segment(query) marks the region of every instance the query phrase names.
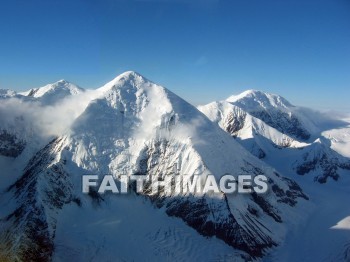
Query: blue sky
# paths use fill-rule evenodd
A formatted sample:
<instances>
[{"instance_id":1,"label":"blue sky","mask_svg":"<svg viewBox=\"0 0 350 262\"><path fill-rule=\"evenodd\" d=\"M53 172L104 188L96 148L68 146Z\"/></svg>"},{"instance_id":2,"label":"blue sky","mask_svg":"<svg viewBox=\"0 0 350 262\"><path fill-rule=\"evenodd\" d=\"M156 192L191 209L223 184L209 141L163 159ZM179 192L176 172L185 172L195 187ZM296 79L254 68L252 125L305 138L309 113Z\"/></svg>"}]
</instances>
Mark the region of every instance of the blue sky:
<instances>
[{"instance_id":1,"label":"blue sky","mask_svg":"<svg viewBox=\"0 0 350 262\"><path fill-rule=\"evenodd\" d=\"M150 79L165 86L195 105L221 99L248 89L257 89L282 95L295 104L317 108L350 111L350 2L346 0L287 0L279 1L244 0L240 1L202 0L174 0L104 1L88 0L34 1L2 0L0 10L0 88L23 90L44 85L64 78L85 88L99 87L124 71L135 70Z\"/></svg>"}]
</instances>

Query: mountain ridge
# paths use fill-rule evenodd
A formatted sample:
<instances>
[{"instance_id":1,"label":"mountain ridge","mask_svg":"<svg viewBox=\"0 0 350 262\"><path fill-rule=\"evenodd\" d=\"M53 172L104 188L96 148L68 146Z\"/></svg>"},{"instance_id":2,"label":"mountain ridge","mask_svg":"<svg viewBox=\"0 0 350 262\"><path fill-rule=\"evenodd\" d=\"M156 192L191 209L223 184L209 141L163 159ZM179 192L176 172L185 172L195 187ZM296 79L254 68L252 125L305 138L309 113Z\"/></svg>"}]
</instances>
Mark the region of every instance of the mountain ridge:
<instances>
[{"instance_id":1,"label":"mountain ridge","mask_svg":"<svg viewBox=\"0 0 350 262\"><path fill-rule=\"evenodd\" d=\"M263 261L285 247L285 243L292 234L300 234L299 229L305 219L312 217L321 185L307 183L309 176L326 180L326 191L338 193L333 188L341 188L340 182L346 186L346 170L341 169L345 162L329 148L328 140L313 141L296 138L296 133L280 126L281 131L265 122L264 114L257 114L255 108L251 110L257 117L242 108L252 103L236 105L237 100L216 102L199 110L166 88L148 80L136 72L126 71L98 89L77 94L69 94L64 98L41 104L38 109L44 111L52 107L51 102L56 103L53 110L72 116L71 123L64 129L45 138L37 137L37 131L27 138L25 148L15 156L6 156L0 152L0 161L11 179L1 180L1 188L6 189L0 195L3 214L0 218L0 253L19 260L62 261L73 257L79 260L89 260L100 255L105 261L118 259L131 260L148 258L160 262L159 254L167 254L168 258L214 260ZM118 182L119 175L157 177L174 176L179 175L199 175L202 179L211 174L217 179L228 173L235 175L267 175L270 190L265 194L201 194L172 194L168 196L162 191L153 194L148 184L140 194L133 191L128 196L102 195L93 189L89 195L81 192L81 179L84 174L104 175L113 174ZM288 112L292 107L281 98L271 98L273 103L266 97L263 102L282 107L281 114L270 114L271 122L277 116L289 117ZM313 161L311 156L321 156L327 152L326 158L318 157L313 168L300 177L295 174L299 167ZM342 172L336 184L332 184L335 175L317 177L321 170L338 171ZM260 158L245 143L247 139L264 151L265 156ZM0 136L0 145L17 145L6 135ZM0 121L0 128L12 135L18 135L11 125L3 125ZM73 114L70 110L60 111L63 107L70 106L77 107L80 100L79 110ZM20 111L15 117L23 116L22 124L26 127L28 113L22 116ZM300 163L290 163L294 153L299 156ZM31 106L38 101L29 99L20 102ZM11 112L0 106L0 113L7 112L6 117L11 118ZM33 136L43 145L38 148L34 145ZM4 97L2 101L12 101L12 97ZM196 251L201 247L195 241L204 244L200 252ZM127 253L129 244L135 250ZM335 243L343 243L341 238L337 238ZM247 91L251 95L261 91ZM302 120L298 128L303 129ZM146 213L147 222L142 221ZM259 97L252 95L253 100ZM339 200L336 194L333 199Z\"/></svg>"},{"instance_id":2,"label":"mountain ridge","mask_svg":"<svg viewBox=\"0 0 350 262\"><path fill-rule=\"evenodd\" d=\"M194 107L164 87L155 84L130 71L116 78L100 89L82 112L74 121L70 132L55 138L43 148L35 152L16 182L7 187L7 192L1 196L2 200L13 197L13 207L9 206L9 212L3 221L0 239L14 248L8 255L20 254L20 259L38 259L44 257L50 259L54 256L55 238L57 222L72 205L80 209L103 208L105 201L120 201L110 196L101 195L97 193L86 195L81 193L81 174L87 173L99 175L112 173L115 177L119 174L157 176L175 175L173 172L175 163L180 175L191 175L198 174L203 179L210 173L218 179L227 172L236 175L266 175L273 190L266 195L248 194L244 196L231 196L221 193L217 196L202 193L190 194L175 194L168 196L161 192L154 194L147 188L140 194L168 216L177 218L204 237L216 237L248 257L259 258L284 240L290 213L294 213L297 205L306 202L308 198L294 181L284 178L267 165L254 157ZM32 232L36 220L42 225L41 235L36 235L34 242L30 243L28 232ZM21 224L16 219L16 214L26 215ZM280 229L278 235L271 232L276 228ZM114 210L108 210L110 215L116 214ZM28 203L38 208L31 210ZM100 243L104 240L98 237L96 241ZM83 235L88 239L89 231Z\"/></svg>"}]
</instances>

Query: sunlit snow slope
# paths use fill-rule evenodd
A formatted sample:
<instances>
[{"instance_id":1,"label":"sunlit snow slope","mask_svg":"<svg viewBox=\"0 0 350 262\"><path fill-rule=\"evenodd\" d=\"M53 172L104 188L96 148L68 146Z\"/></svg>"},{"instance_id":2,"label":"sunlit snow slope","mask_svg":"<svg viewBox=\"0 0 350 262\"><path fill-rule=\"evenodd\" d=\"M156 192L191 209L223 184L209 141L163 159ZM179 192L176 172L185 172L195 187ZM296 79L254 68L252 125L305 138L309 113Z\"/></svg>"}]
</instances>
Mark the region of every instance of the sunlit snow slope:
<instances>
[{"instance_id":1,"label":"sunlit snow slope","mask_svg":"<svg viewBox=\"0 0 350 262\"><path fill-rule=\"evenodd\" d=\"M56 114L52 113L48 119L32 117L37 111L27 113L19 111L14 114L1 107L2 112L8 119L1 127L5 135L1 142L3 146L16 145L21 138L8 123L20 116L22 123L34 122L33 128L36 132L25 130L24 134L31 134L30 139L24 137L24 149L19 149L15 155L1 154L1 163L4 167L6 180L1 180L0 254L2 260L37 261L66 261L72 259L80 261L141 260L163 261L176 259L188 261L199 260L237 260L262 259L283 243L288 235L302 219L299 211L309 205L308 197L299 185L249 153L229 135L194 107L167 89L152 82L134 72L126 72L99 89L87 92L69 92L68 96L52 101ZM83 174L113 174L117 179L119 175L175 176L175 168L180 175L198 175L202 178L212 173L217 179L227 173L238 175L267 175L270 189L267 194L233 194L173 193L169 196L162 191L154 195L147 187L141 194L131 193L127 196L111 195L101 195L96 190L87 195L81 192L81 179ZM2 99L20 106L39 102L35 99L15 99L6 96ZM59 94L66 92L66 83L55 87L46 88L43 96L53 90ZM38 105L43 113L51 107L46 100ZM72 97L84 98L81 103ZM61 118L62 114L68 117L69 121ZM44 145L37 149L37 143Z\"/></svg>"}]
</instances>

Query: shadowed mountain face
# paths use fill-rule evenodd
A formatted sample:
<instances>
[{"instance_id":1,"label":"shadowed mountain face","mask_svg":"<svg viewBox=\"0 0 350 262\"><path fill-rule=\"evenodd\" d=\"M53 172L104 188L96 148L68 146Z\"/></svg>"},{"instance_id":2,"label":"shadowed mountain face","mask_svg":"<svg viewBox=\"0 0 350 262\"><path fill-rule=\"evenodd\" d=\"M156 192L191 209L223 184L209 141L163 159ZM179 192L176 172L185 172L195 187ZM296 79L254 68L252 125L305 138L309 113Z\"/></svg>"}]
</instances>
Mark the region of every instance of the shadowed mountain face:
<instances>
[{"instance_id":1,"label":"shadowed mountain face","mask_svg":"<svg viewBox=\"0 0 350 262\"><path fill-rule=\"evenodd\" d=\"M301 118L295 110L294 106L290 104L287 100L280 96L266 93L254 90L249 90L237 96L231 96L226 101L242 109L251 115L261 120L270 126L285 134L297 139L308 140L312 134L303 126Z\"/></svg>"},{"instance_id":2,"label":"shadowed mountain face","mask_svg":"<svg viewBox=\"0 0 350 262\"><path fill-rule=\"evenodd\" d=\"M38 151L32 146L26 146L26 157L18 151L15 160L25 168L12 170L17 179L7 185L6 190L0 196L0 202L3 207L0 220L0 252L11 260L28 261L49 261L58 257L68 259L70 254L80 254L80 258L98 254L98 250L103 247L105 259L134 259L132 251L120 258L117 247L112 243L132 241L135 236L139 239L138 246L148 245L150 234L165 251L171 240L168 233L156 233L174 229L188 236L176 239L177 255L187 259L192 256L197 260L220 255L208 247L215 245L220 250L229 247L230 252L240 254L235 258L244 260L262 257L282 243L288 230L288 226L300 203L309 199L297 183L278 174L274 169L260 161L194 107L165 88L155 84L134 72L126 72L94 92L91 100L65 133L53 139ZM264 175L268 177L269 193L260 195L255 193L235 194L173 193L169 195L161 191L155 195L147 186L141 194L131 193L129 202L122 196L98 194L96 190L84 195L81 191L81 180L83 174L95 174L101 177L105 174L143 175L153 177L175 176L174 165L180 175L199 175L202 179L211 173L218 180L223 174L242 175ZM105 230L104 220L93 221L94 217L102 213L106 219L110 217L119 218L104 235L97 232ZM125 229L118 227L119 222L128 227L136 227L143 223L142 233L132 232L121 234ZM132 203L149 215L150 221L134 214L133 208ZM230 122L233 132L240 131L239 125L246 117L245 113L235 122ZM201 253L195 253L197 249L186 249L188 245L195 246L198 241L205 247ZM152 249L145 249L148 259L161 260ZM90 229L79 231L79 241L69 242L69 238L77 238L75 231L85 227ZM4 141L14 147L14 139L4 135ZM59 252L60 248L68 245L67 252ZM59 85L56 89L64 89L67 85Z\"/></svg>"},{"instance_id":3,"label":"shadowed mountain face","mask_svg":"<svg viewBox=\"0 0 350 262\"><path fill-rule=\"evenodd\" d=\"M18 139L15 134L10 134L5 130L3 130L0 134L0 155L10 157L16 157L20 155L24 149L26 144L25 141Z\"/></svg>"},{"instance_id":4,"label":"shadowed mountain face","mask_svg":"<svg viewBox=\"0 0 350 262\"><path fill-rule=\"evenodd\" d=\"M292 105L285 99L280 96L261 92L262 91L249 90L239 95L230 97L225 101L215 102L202 106L198 107L207 117L232 136L244 147L255 156L263 160L268 164L285 173L300 175L309 175L313 176L314 180L320 183L325 183L330 179L337 181L343 173L348 176L350 168L350 159L343 156L331 148L331 141L322 135L321 133L331 127L336 128L344 127L345 122L340 120L330 119L329 116L318 113L308 109L296 107ZM316 140L312 142L304 142L312 137Z\"/></svg>"}]
</instances>

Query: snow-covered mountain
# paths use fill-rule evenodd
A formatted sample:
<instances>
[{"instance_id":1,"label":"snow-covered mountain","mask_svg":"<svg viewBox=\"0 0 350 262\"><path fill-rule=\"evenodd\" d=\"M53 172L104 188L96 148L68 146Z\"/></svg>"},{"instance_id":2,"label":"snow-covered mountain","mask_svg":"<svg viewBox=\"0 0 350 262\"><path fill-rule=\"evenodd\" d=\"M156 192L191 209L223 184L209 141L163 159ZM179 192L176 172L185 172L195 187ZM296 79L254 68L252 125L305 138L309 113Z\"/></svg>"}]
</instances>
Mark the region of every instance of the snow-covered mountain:
<instances>
[{"instance_id":1,"label":"snow-covered mountain","mask_svg":"<svg viewBox=\"0 0 350 262\"><path fill-rule=\"evenodd\" d=\"M8 180L2 182L5 190L0 196L1 209L0 226L0 255L11 260L36 261L63 261L74 258L79 261L94 260L102 261L117 260L194 260L243 260L258 259L270 253L273 248L282 244L287 235L300 220L299 209L308 204L308 197L296 182L279 174L276 170L255 157L194 107L167 89L152 82L134 72L126 72L91 94L90 99L66 130L55 136L39 151L33 149L30 161L21 153L16 156L0 156L1 163L6 166ZM81 192L81 179L83 174L95 174L101 176L105 174L136 176L140 175L162 177L180 175L199 175L202 180L211 173L218 180L223 174L242 175L266 175L271 189L267 194L261 195L255 193L235 194L173 193L169 195L162 191L155 194L147 188L140 194L133 193L127 196L103 195L93 190L89 195ZM45 142L48 136L40 136Z\"/></svg>"},{"instance_id":2,"label":"snow-covered mountain","mask_svg":"<svg viewBox=\"0 0 350 262\"><path fill-rule=\"evenodd\" d=\"M348 261L350 238L348 232L350 225L346 222L349 218L350 209L346 202L350 195L350 163L348 146L349 120L342 118L333 117L305 108L294 107L285 99L279 96L250 90L223 101L210 103L206 105L198 107L200 111L254 155L277 170L282 174L297 181L309 196L313 207L308 208L309 216L302 212L305 216L305 220L285 241L283 247L277 249L265 258L268 261ZM307 133L309 138L302 136Z\"/></svg>"},{"instance_id":3,"label":"snow-covered mountain","mask_svg":"<svg viewBox=\"0 0 350 262\"><path fill-rule=\"evenodd\" d=\"M321 135L325 128L336 124L340 126L347 124L343 121L329 120L328 116L303 108L299 108L292 105L283 97L276 95L253 90L249 90L236 96L232 96L224 101L210 103L206 105L198 107L209 119L218 124L221 128L232 136L251 153L281 171L301 175L312 173L315 180L325 184L328 178L337 180L343 171L350 170L350 159L347 158L332 150L331 144L325 137ZM307 133L309 138L313 137L315 141L307 143L302 141L306 138L301 135Z\"/></svg>"},{"instance_id":4,"label":"snow-covered mountain","mask_svg":"<svg viewBox=\"0 0 350 262\"><path fill-rule=\"evenodd\" d=\"M253 116L263 121L270 126L276 129L282 133L286 134L294 138L299 139L304 141L309 139L311 135L309 129L313 129L315 128L311 123L310 119L306 119L303 115L298 112L296 107L289 103L287 100L280 96L255 90L248 90L236 96L229 97L226 101L237 106Z\"/></svg>"},{"instance_id":5,"label":"snow-covered mountain","mask_svg":"<svg viewBox=\"0 0 350 262\"><path fill-rule=\"evenodd\" d=\"M298 148L308 145L306 143L300 142L286 134L283 133L259 119L251 115L243 109L233 104L226 101L219 102L212 102L207 105L197 107L202 112L212 121L218 124L221 128L232 136L238 139L239 142L250 152L257 157L261 159L265 157L268 150L269 152L270 147L275 148L283 148L287 147Z\"/></svg>"},{"instance_id":6,"label":"snow-covered mountain","mask_svg":"<svg viewBox=\"0 0 350 262\"><path fill-rule=\"evenodd\" d=\"M19 93L19 94L24 96L36 98L43 104L48 105L52 105L62 100L63 99L72 95L77 95L85 91L85 90L63 79L56 82L42 87L36 88L31 89L27 91Z\"/></svg>"},{"instance_id":7,"label":"snow-covered mountain","mask_svg":"<svg viewBox=\"0 0 350 262\"><path fill-rule=\"evenodd\" d=\"M342 146L348 125L343 121L334 121L314 111L293 106L282 97L257 91L249 91L220 102L214 102L197 109L170 91L133 72L125 72L97 90L84 91L72 84L61 81L33 91L32 96L28 96L30 92L17 94L8 90L0 92L0 165L1 169L0 192L0 260L38 261L95 260L101 261L122 260L240 261L255 260L271 261L320 260L346 260L350 240L342 229L350 210L343 202L350 194L349 158L338 153L347 152ZM147 185L143 192L124 195L99 194L96 190L84 195L81 190L81 175L92 174L101 176L105 174L136 176L161 177L181 175L200 175L201 179L212 173L217 179L228 173L235 175L267 175L270 190L268 194L235 194L173 193L169 195L164 192L153 193ZM319 233L328 237L313 237Z\"/></svg>"},{"instance_id":8,"label":"snow-covered mountain","mask_svg":"<svg viewBox=\"0 0 350 262\"><path fill-rule=\"evenodd\" d=\"M339 170L347 171L345 175L350 175L350 159L344 157L334 151L330 147L330 143L325 138L321 137L307 147L303 148L302 153L302 158L293 163L294 167L296 171L299 175L304 175L311 172L315 173L315 179L321 183L326 183L328 178L331 178L337 181L340 177Z\"/></svg>"},{"instance_id":9,"label":"snow-covered mountain","mask_svg":"<svg viewBox=\"0 0 350 262\"><path fill-rule=\"evenodd\" d=\"M10 90L0 90L0 155L18 157L28 145L28 155L32 154L32 151L38 150L50 141L54 136L63 134L67 132L75 118L84 110L88 103L97 95L96 92L87 91L75 85L64 80L42 87L32 89L26 92L17 93Z\"/></svg>"}]
</instances>

